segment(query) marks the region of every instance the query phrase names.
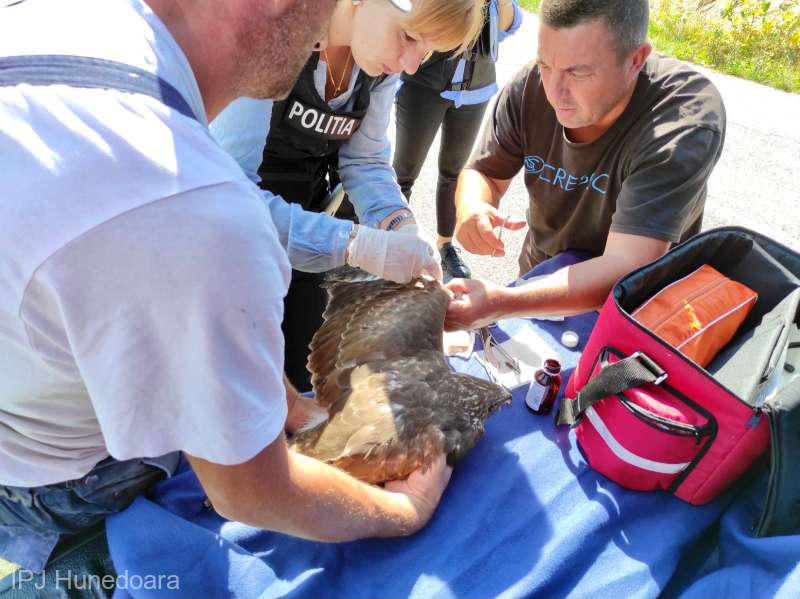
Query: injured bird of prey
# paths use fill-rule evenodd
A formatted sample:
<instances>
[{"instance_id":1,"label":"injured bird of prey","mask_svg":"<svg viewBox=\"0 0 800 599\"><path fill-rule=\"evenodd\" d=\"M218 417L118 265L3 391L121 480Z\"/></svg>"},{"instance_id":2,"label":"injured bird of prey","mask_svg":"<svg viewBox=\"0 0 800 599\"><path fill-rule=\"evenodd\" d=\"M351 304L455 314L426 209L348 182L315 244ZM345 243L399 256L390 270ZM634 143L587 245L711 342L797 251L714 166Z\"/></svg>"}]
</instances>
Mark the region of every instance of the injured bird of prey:
<instances>
[{"instance_id":1,"label":"injured bird of prey","mask_svg":"<svg viewBox=\"0 0 800 599\"><path fill-rule=\"evenodd\" d=\"M346 267L330 272L325 281L329 296L323 324L312 340L308 366L317 403L327 410L327 420L311 423L295 434L290 443L293 450L336 466L365 482L376 483L405 478L416 469L429 465L440 453L446 453L450 465L466 454L484 433L484 421L496 410L510 402L510 393L498 385L450 370L442 350L444 317L450 299L439 281L421 278L404 285L374 278L362 271Z\"/></svg>"}]
</instances>

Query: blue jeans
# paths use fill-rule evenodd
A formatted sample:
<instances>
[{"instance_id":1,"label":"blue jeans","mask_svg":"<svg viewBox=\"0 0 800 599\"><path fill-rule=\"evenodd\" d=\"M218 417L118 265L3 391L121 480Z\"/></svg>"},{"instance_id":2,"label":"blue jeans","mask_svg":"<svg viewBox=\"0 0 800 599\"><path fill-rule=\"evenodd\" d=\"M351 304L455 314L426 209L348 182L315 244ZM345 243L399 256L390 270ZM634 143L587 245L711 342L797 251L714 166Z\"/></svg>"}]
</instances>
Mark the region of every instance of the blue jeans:
<instances>
[{"instance_id":1,"label":"blue jeans","mask_svg":"<svg viewBox=\"0 0 800 599\"><path fill-rule=\"evenodd\" d=\"M32 488L0 486L0 557L33 572L41 572L61 535L72 535L90 528L108 515L122 510L157 481L171 475L177 466L180 454L176 452L155 458L132 459L120 462L110 457L100 462L85 476L80 479Z\"/></svg>"}]
</instances>

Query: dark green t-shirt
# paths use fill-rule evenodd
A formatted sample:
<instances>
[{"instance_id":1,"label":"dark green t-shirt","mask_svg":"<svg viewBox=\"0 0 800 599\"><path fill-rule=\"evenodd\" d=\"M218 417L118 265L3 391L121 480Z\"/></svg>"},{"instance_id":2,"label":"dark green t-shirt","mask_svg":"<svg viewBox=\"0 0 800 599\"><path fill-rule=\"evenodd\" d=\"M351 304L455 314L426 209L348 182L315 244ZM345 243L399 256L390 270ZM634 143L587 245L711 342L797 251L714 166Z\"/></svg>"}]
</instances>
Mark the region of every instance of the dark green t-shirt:
<instances>
[{"instance_id":1,"label":"dark green t-shirt","mask_svg":"<svg viewBox=\"0 0 800 599\"><path fill-rule=\"evenodd\" d=\"M725 113L721 96L709 80L680 61L660 55L650 55L641 73L629 104L621 116L598 140L585 144L570 143L547 100L539 76L538 68L532 63L520 70L501 92L468 166L496 179L511 179L523 166L530 203L528 220L537 249L550 256L568 249L581 249L602 254L609 231L646 236L676 243L700 231L708 177L720 155L725 133Z\"/></svg>"}]
</instances>

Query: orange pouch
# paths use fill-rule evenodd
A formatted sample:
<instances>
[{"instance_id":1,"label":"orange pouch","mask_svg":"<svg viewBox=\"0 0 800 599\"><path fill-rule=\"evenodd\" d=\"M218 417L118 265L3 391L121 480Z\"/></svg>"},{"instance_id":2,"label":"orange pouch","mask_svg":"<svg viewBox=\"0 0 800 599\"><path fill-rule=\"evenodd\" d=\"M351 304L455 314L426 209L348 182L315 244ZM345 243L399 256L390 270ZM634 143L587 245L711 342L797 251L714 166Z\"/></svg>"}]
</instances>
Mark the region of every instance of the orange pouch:
<instances>
[{"instance_id":1,"label":"orange pouch","mask_svg":"<svg viewBox=\"0 0 800 599\"><path fill-rule=\"evenodd\" d=\"M748 287L730 279L705 263L689 275L669 285L648 300L632 313L633 318L702 367L709 364L721 348L731 340L757 300L758 295Z\"/></svg>"}]
</instances>

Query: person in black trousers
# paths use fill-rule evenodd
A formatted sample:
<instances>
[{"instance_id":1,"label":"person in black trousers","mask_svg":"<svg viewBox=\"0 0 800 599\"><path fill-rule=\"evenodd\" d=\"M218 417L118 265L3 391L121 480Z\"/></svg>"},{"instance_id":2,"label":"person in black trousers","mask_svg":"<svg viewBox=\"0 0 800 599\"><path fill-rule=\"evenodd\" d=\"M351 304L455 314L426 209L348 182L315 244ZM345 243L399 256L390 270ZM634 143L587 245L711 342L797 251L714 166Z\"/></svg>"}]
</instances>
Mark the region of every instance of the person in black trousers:
<instances>
[{"instance_id":1,"label":"person in black trousers","mask_svg":"<svg viewBox=\"0 0 800 599\"><path fill-rule=\"evenodd\" d=\"M489 101L497 90L494 62L497 56L497 41L515 32L521 23L521 12L515 0L486 0L487 19L479 41L467 52L460 56L453 53L434 53L414 75L402 75L402 85L396 97L396 147L393 164L401 190L408 200L438 128L442 130L438 166L439 172L436 191L437 239L445 281L454 278L469 278L471 273L452 241L456 223L455 196L457 178L464 166L481 125L483 116Z\"/></svg>"}]
</instances>

